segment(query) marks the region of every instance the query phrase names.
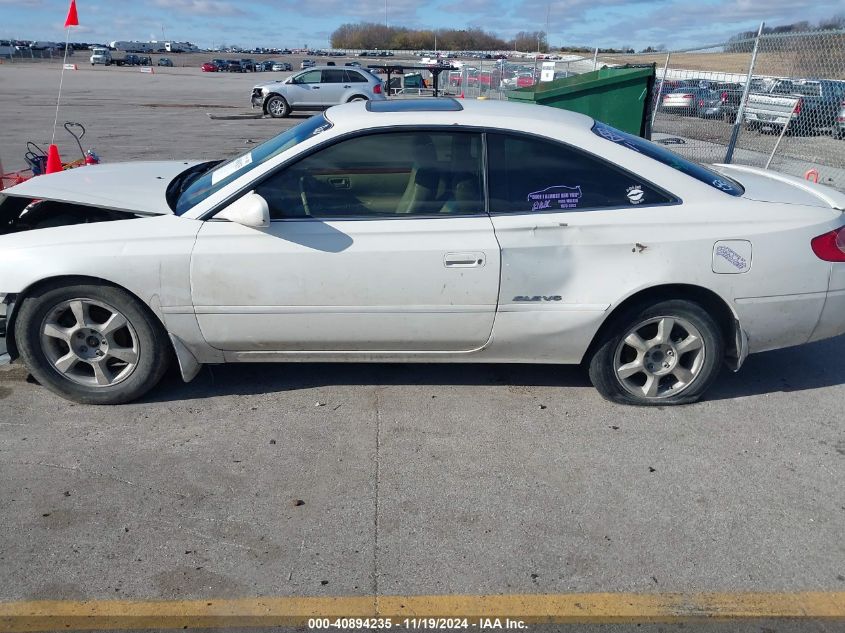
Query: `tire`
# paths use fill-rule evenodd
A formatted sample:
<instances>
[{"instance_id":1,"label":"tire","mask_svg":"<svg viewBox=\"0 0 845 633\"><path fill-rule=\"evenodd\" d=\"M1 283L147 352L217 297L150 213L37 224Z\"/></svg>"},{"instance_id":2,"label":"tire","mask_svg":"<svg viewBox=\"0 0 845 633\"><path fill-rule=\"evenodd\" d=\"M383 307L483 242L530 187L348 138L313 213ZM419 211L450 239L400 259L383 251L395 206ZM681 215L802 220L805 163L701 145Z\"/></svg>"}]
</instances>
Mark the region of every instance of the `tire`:
<instances>
[{"instance_id":1,"label":"tire","mask_svg":"<svg viewBox=\"0 0 845 633\"><path fill-rule=\"evenodd\" d=\"M273 118L285 118L289 116L291 109L287 101L281 95L272 95L265 103L265 111Z\"/></svg>"},{"instance_id":2,"label":"tire","mask_svg":"<svg viewBox=\"0 0 845 633\"><path fill-rule=\"evenodd\" d=\"M164 328L148 308L123 289L103 284L83 284L69 285L56 283L40 288L22 301L15 325L15 336L19 351L29 371L39 383L60 396L82 404L122 404L139 398L158 383L167 370L172 358L172 352Z\"/></svg>"},{"instance_id":3,"label":"tire","mask_svg":"<svg viewBox=\"0 0 845 633\"><path fill-rule=\"evenodd\" d=\"M589 375L593 384L603 397L616 403L647 406L687 404L697 401L711 385L718 375L724 355L724 339L721 329L711 316L698 304L684 300L669 300L653 304L636 306L614 319L590 360Z\"/></svg>"}]
</instances>

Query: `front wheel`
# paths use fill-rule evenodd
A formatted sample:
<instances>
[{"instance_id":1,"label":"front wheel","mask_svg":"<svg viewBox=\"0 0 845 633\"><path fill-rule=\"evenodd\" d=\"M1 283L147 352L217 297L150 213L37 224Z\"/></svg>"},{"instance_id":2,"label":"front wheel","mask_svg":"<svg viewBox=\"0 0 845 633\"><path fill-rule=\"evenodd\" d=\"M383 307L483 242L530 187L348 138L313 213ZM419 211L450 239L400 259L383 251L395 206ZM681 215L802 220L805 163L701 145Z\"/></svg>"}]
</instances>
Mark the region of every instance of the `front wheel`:
<instances>
[{"instance_id":1,"label":"front wheel","mask_svg":"<svg viewBox=\"0 0 845 633\"><path fill-rule=\"evenodd\" d=\"M266 112L273 118L286 118L290 113L290 107L287 101L282 97L278 95L274 95L268 99L265 105Z\"/></svg>"},{"instance_id":2,"label":"front wheel","mask_svg":"<svg viewBox=\"0 0 845 633\"><path fill-rule=\"evenodd\" d=\"M15 335L21 355L32 375L44 386L67 399L84 404L119 404L137 399L157 384L167 370L171 357L165 331L154 315L134 297L120 288L99 284L69 285L57 284L44 287L23 300L16 322Z\"/></svg>"},{"instance_id":3,"label":"front wheel","mask_svg":"<svg viewBox=\"0 0 845 633\"><path fill-rule=\"evenodd\" d=\"M594 387L608 400L624 404L645 405L671 405L691 403L699 399L717 377L724 354L724 338L718 325L710 315L696 303L682 300L663 301L648 307L640 306L615 320L590 361L589 374Z\"/></svg>"}]
</instances>

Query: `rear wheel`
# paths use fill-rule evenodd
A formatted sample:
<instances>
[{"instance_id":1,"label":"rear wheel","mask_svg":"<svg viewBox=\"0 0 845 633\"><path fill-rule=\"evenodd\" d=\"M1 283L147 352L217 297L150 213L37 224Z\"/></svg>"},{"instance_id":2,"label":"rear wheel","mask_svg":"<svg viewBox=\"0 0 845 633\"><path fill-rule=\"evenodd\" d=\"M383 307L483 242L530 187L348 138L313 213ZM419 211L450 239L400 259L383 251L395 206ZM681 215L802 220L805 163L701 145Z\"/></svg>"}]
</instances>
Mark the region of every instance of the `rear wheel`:
<instances>
[{"instance_id":1,"label":"rear wheel","mask_svg":"<svg viewBox=\"0 0 845 633\"><path fill-rule=\"evenodd\" d=\"M690 403L698 400L718 375L724 353L724 339L719 326L708 313L697 304L682 300L670 300L647 306L639 306L615 320L590 361L589 373L594 386L606 398L617 403L643 405L669 405Z\"/></svg>"},{"instance_id":2,"label":"rear wheel","mask_svg":"<svg viewBox=\"0 0 845 633\"><path fill-rule=\"evenodd\" d=\"M359 95L357 95L352 97L347 101L349 102L368 101L367 97Z\"/></svg>"},{"instance_id":3,"label":"rear wheel","mask_svg":"<svg viewBox=\"0 0 845 633\"><path fill-rule=\"evenodd\" d=\"M274 118L286 118L290 113L291 109L287 101L279 95L272 95L267 101L265 105L265 109L270 116Z\"/></svg>"},{"instance_id":4,"label":"rear wheel","mask_svg":"<svg viewBox=\"0 0 845 633\"><path fill-rule=\"evenodd\" d=\"M163 327L144 305L126 291L112 286L93 284L67 286L57 284L44 287L23 300L16 323L15 334L20 352L29 370L39 383L63 397L84 404L120 404L136 399L156 385L167 370L170 360L170 350Z\"/></svg>"}]
</instances>

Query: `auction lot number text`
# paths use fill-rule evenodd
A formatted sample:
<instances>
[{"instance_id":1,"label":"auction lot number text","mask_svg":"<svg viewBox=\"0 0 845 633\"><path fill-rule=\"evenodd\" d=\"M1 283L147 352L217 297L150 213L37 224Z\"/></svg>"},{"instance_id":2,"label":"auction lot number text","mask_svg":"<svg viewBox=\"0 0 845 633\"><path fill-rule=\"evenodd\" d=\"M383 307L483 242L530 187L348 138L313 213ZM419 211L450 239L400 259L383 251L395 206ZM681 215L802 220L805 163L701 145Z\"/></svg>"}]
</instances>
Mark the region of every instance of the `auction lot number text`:
<instances>
[{"instance_id":1,"label":"auction lot number text","mask_svg":"<svg viewBox=\"0 0 845 633\"><path fill-rule=\"evenodd\" d=\"M388 629L434 630L474 629L481 630L524 630L528 628L524 621L507 618L482 618L478 619L460 618L431 618L405 618L401 619L383 618L313 618L308 620L308 628L316 630L325 629Z\"/></svg>"}]
</instances>

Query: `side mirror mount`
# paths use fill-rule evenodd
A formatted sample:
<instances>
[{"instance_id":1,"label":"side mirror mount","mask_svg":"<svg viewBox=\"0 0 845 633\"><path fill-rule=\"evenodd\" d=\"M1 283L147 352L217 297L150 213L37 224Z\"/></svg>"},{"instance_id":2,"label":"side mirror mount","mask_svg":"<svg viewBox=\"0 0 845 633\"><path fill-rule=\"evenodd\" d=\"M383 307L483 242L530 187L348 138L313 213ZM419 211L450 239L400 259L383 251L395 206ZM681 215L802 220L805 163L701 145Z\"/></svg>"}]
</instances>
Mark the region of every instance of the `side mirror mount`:
<instances>
[{"instance_id":1,"label":"side mirror mount","mask_svg":"<svg viewBox=\"0 0 845 633\"><path fill-rule=\"evenodd\" d=\"M269 206L266 200L254 191L251 191L234 202L221 212L214 217L231 221L246 226L254 228L266 228L270 226L270 221Z\"/></svg>"}]
</instances>

